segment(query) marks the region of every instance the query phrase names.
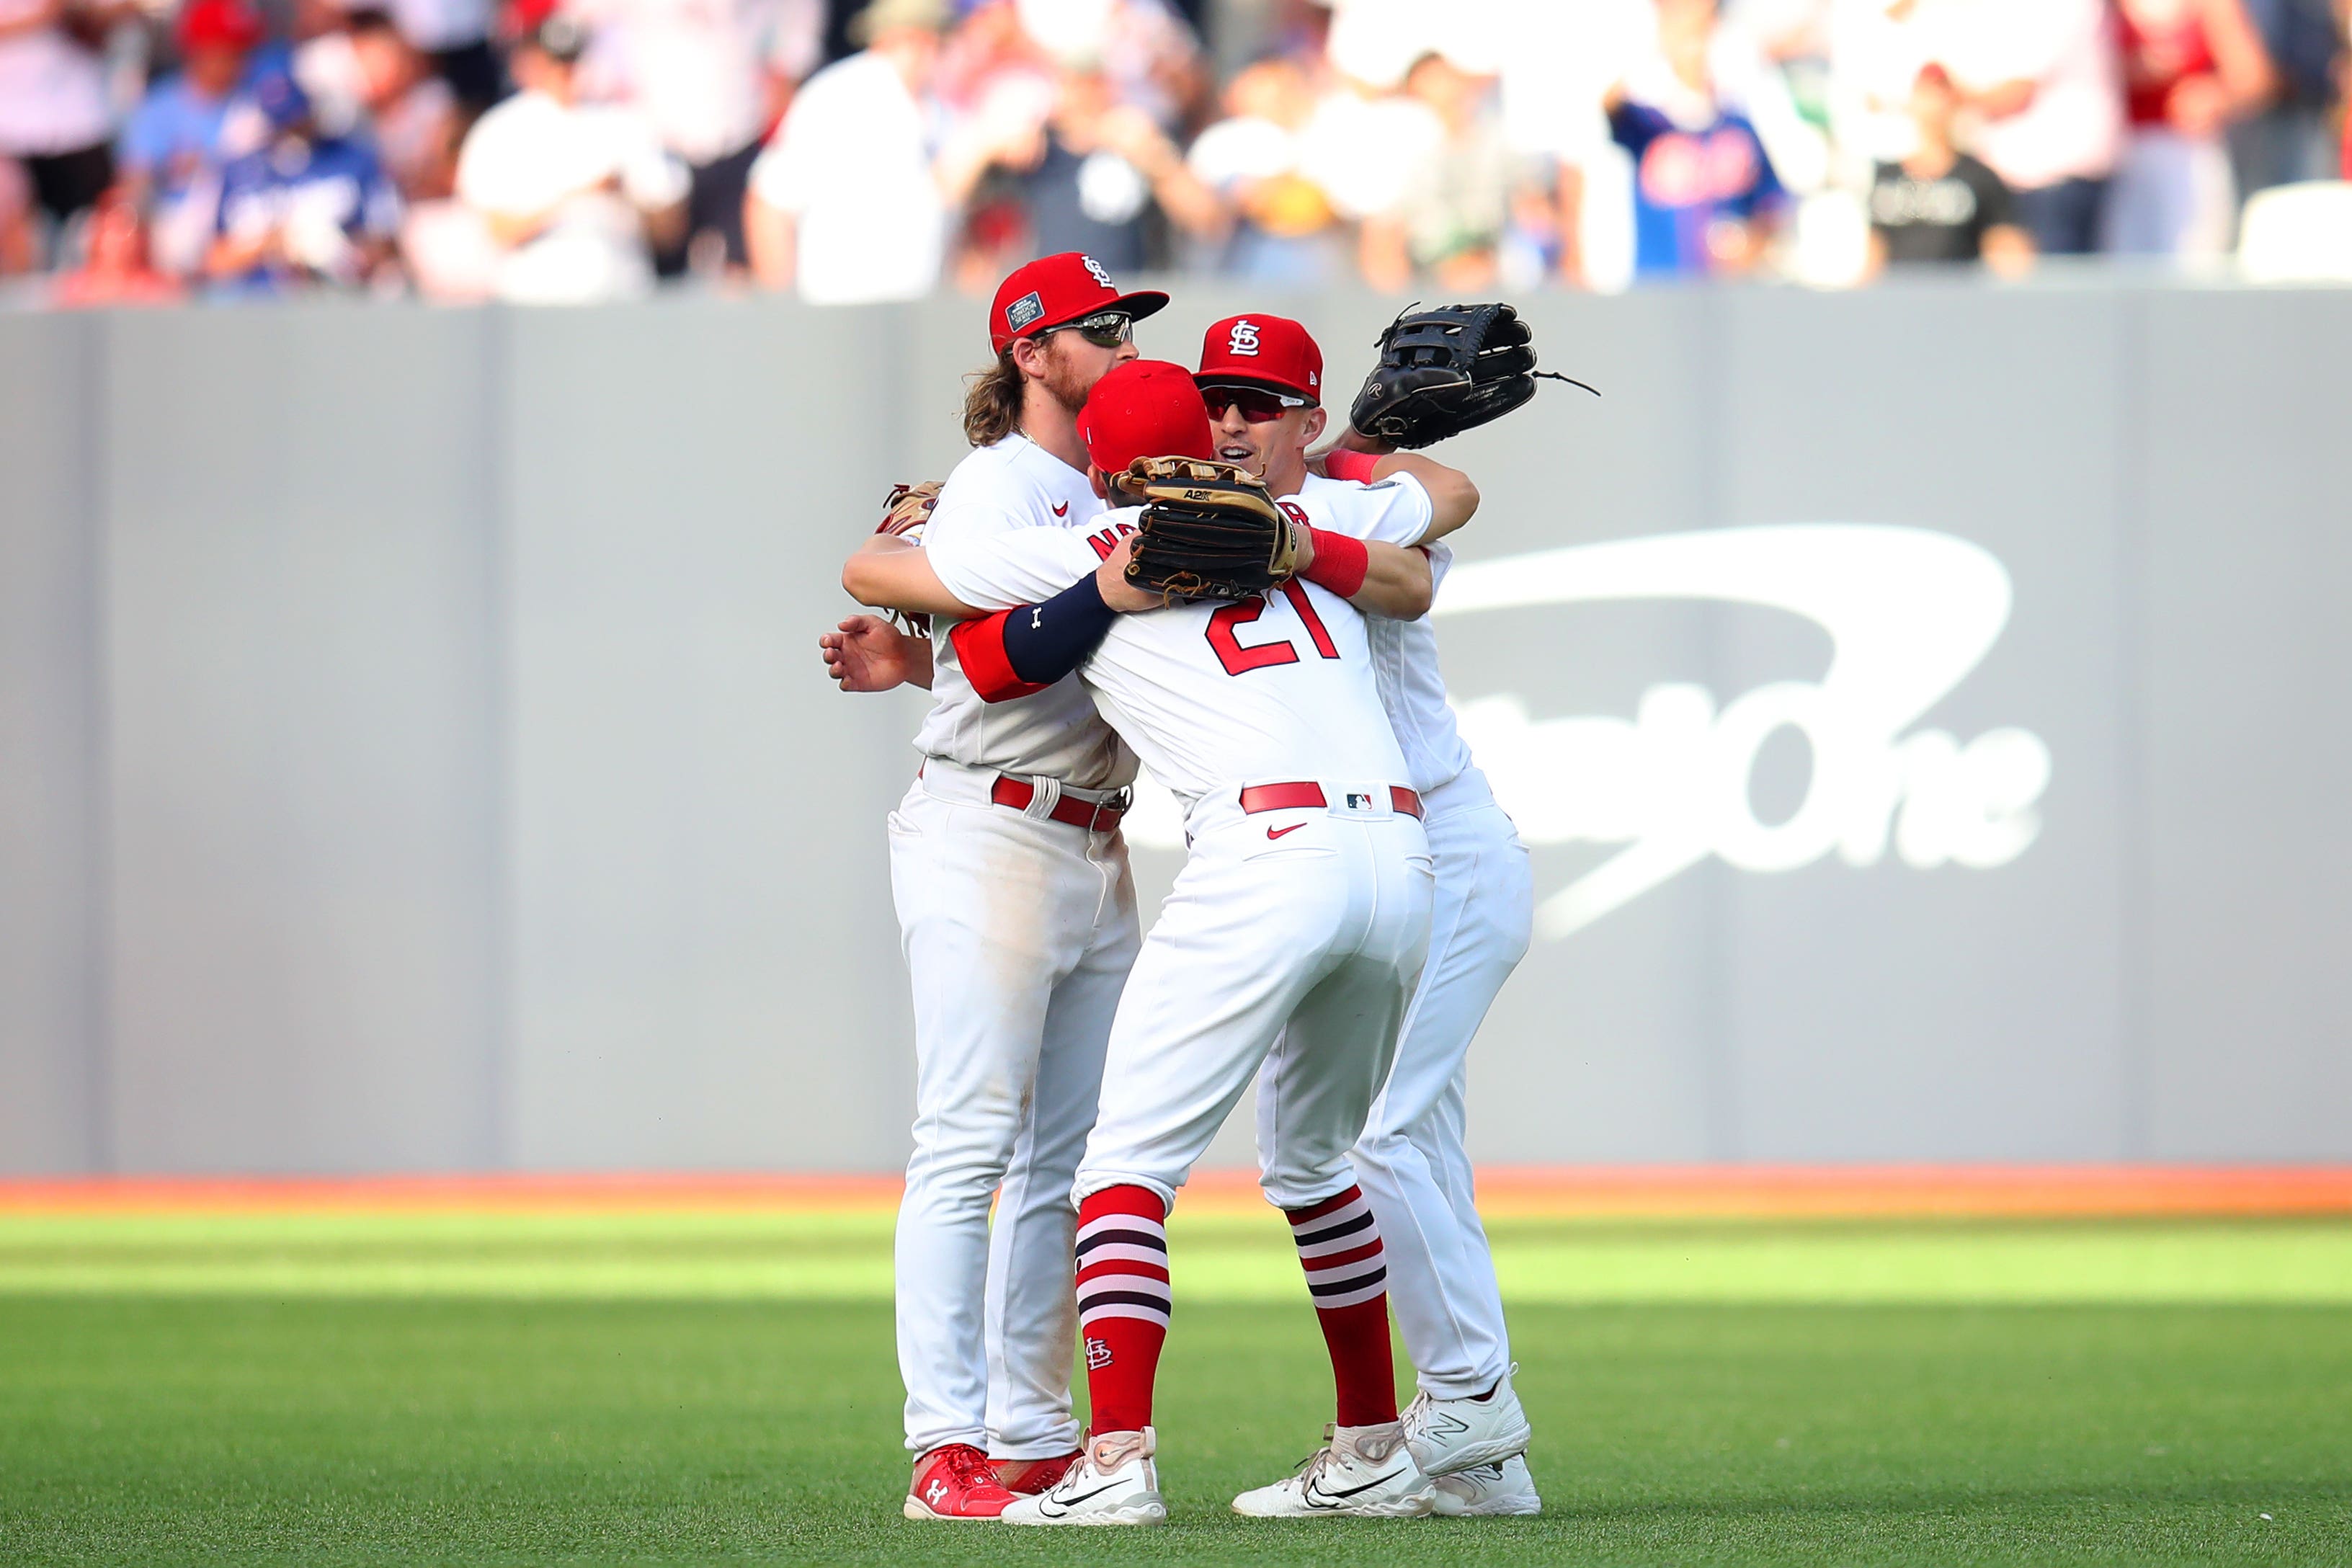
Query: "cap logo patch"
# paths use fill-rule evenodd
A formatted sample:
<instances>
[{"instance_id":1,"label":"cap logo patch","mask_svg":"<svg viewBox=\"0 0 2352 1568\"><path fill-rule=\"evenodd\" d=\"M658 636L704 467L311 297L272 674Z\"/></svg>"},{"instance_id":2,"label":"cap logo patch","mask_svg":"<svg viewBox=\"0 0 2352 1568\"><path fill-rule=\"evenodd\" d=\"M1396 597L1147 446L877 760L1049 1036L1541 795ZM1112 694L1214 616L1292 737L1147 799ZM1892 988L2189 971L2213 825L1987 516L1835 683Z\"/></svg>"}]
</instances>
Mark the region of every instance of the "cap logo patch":
<instances>
[{"instance_id":1,"label":"cap logo patch","mask_svg":"<svg viewBox=\"0 0 2352 1568\"><path fill-rule=\"evenodd\" d=\"M1104 289L1116 292L1116 288L1104 268L1091 256L1082 255L1080 258L1087 270Z\"/></svg>"},{"instance_id":2,"label":"cap logo patch","mask_svg":"<svg viewBox=\"0 0 2352 1568\"><path fill-rule=\"evenodd\" d=\"M1008 328L1011 331L1017 333L1041 318L1044 312L1040 293L1033 291L1008 305L1005 311Z\"/></svg>"},{"instance_id":3,"label":"cap logo patch","mask_svg":"<svg viewBox=\"0 0 2352 1568\"><path fill-rule=\"evenodd\" d=\"M1228 352L1230 355L1255 357L1260 353L1259 338L1260 329L1256 324L1245 319L1235 321L1229 334Z\"/></svg>"}]
</instances>

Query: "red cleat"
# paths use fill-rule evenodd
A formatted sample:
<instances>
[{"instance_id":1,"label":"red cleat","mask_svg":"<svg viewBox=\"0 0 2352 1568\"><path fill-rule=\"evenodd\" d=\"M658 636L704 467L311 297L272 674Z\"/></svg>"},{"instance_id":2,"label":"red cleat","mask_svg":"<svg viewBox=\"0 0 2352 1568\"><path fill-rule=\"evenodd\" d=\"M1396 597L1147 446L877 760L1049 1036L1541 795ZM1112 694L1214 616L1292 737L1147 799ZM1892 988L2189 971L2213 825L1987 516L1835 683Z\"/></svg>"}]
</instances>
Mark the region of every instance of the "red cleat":
<instances>
[{"instance_id":1,"label":"red cleat","mask_svg":"<svg viewBox=\"0 0 2352 1568\"><path fill-rule=\"evenodd\" d=\"M966 1444L950 1444L927 1452L915 1460L912 1482L902 1511L908 1519L949 1521L995 1520L1013 1500L1013 1494L1000 1483L989 1458L978 1447Z\"/></svg>"},{"instance_id":2,"label":"red cleat","mask_svg":"<svg viewBox=\"0 0 2352 1568\"><path fill-rule=\"evenodd\" d=\"M1050 1489L1085 1457L1082 1450L1066 1455L1030 1460L994 1458L991 1460L1000 1483L1014 1495L1039 1495Z\"/></svg>"}]
</instances>

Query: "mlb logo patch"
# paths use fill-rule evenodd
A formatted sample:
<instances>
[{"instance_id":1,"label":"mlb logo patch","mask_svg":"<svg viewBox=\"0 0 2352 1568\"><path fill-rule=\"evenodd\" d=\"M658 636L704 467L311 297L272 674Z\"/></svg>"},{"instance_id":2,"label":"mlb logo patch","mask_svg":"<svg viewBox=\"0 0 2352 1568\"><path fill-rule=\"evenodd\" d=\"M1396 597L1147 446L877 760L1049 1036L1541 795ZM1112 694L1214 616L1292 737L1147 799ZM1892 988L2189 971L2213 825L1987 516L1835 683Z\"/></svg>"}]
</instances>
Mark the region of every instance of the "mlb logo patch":
<instances>
[{"instance_id":1,"label":"mlb logo patch","mask_svg":"<svg viewBox=\"0 0 2352 1568\"><path fill-rule=\"evenodd\" d=\"M1349 791L1344 796L1346 809L1360 812L1370 812L1378 809L1373 795Z\"/></svg>"},{"instance_id":2,"label":"mlb logo patch","mask_svg":"<svg viewBox=\"0 0 2352 1568\"><path fill-rule=\"evenodd\" d=\"M1034 290L1006 306L1007 327L1011 331L1017 333L1039 319L1044 313L1040 294Z\"/></svg>"}]
</instances>

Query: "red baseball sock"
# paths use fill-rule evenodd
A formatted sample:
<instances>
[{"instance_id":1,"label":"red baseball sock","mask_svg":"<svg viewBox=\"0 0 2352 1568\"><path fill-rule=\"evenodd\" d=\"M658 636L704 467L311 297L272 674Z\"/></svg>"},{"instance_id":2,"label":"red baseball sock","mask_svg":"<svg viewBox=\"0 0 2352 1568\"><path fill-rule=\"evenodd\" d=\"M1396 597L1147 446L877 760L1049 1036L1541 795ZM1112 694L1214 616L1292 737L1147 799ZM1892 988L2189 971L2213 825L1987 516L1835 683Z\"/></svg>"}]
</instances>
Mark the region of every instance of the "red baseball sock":
<instances>
[{"instance_id":1,"label":"red baseball sock","mask_svg":"<svg viewBox=\"0 0 2352 1568\"><path fill-rule=\"evenodd\" d=\"M1076 1232L1076 1291L1087 1372L1093 1433L1139 1431L1150 1424L1157 1364L1166 1336L1171 1305L1164 1225L1165 1206L1153 1192L1137 1185L1118 1185L1090 1194L1080 1202Z\"/></svg>"},{"instance_id":2,"label":"red baseball sock","mask_svg":"<svg viewBox=\"0 0 2352 1568\"><path fill-rule=\"evenodd\" d=\"M1374 1216L1358 1187L1354 1187L1306 1209L1286 1211L1333 1365L1337 1394L1337 1424L1342 1426L1362 1426L1395 1421L1398 1412L1386 1302L1384 1254Z\"/></svg>"}]
</instances>

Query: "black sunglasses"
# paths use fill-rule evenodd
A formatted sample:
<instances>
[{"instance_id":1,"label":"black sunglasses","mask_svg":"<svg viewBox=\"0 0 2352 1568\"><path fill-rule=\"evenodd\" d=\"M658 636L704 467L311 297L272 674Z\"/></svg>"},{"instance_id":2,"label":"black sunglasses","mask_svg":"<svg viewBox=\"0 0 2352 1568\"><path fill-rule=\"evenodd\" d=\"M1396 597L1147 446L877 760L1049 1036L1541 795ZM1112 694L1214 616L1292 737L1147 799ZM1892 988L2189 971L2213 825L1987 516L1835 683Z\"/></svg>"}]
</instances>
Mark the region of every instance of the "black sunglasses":
<instances>
[{"instance_id":1,"label":"black sunglasses","mask_svg":"<svg viewBox=\"0 0 2352 1568\"><path fill-rule=\"evenodd\" d=\"M1074 331L1094 345L1106 348L1116 348L1133 342L1133 322L1131 317L1121 311L1104 311L1054 330Z\"/></svg>"},{"instance_id":2,"label":"black sunglasses","mask_svg":"<svg viewBox=\"0 0 2352 1568\"><path fill-rule=\"evenodd\" d=\"M1207 412L1212 420L1222 418L1228 407L1238 407L1250 424L1272 422L1292 409L1306 406L1306 401L1259 389L1229 387L1203 387L1202 395Z\"/></svg>"}]
</instances>

